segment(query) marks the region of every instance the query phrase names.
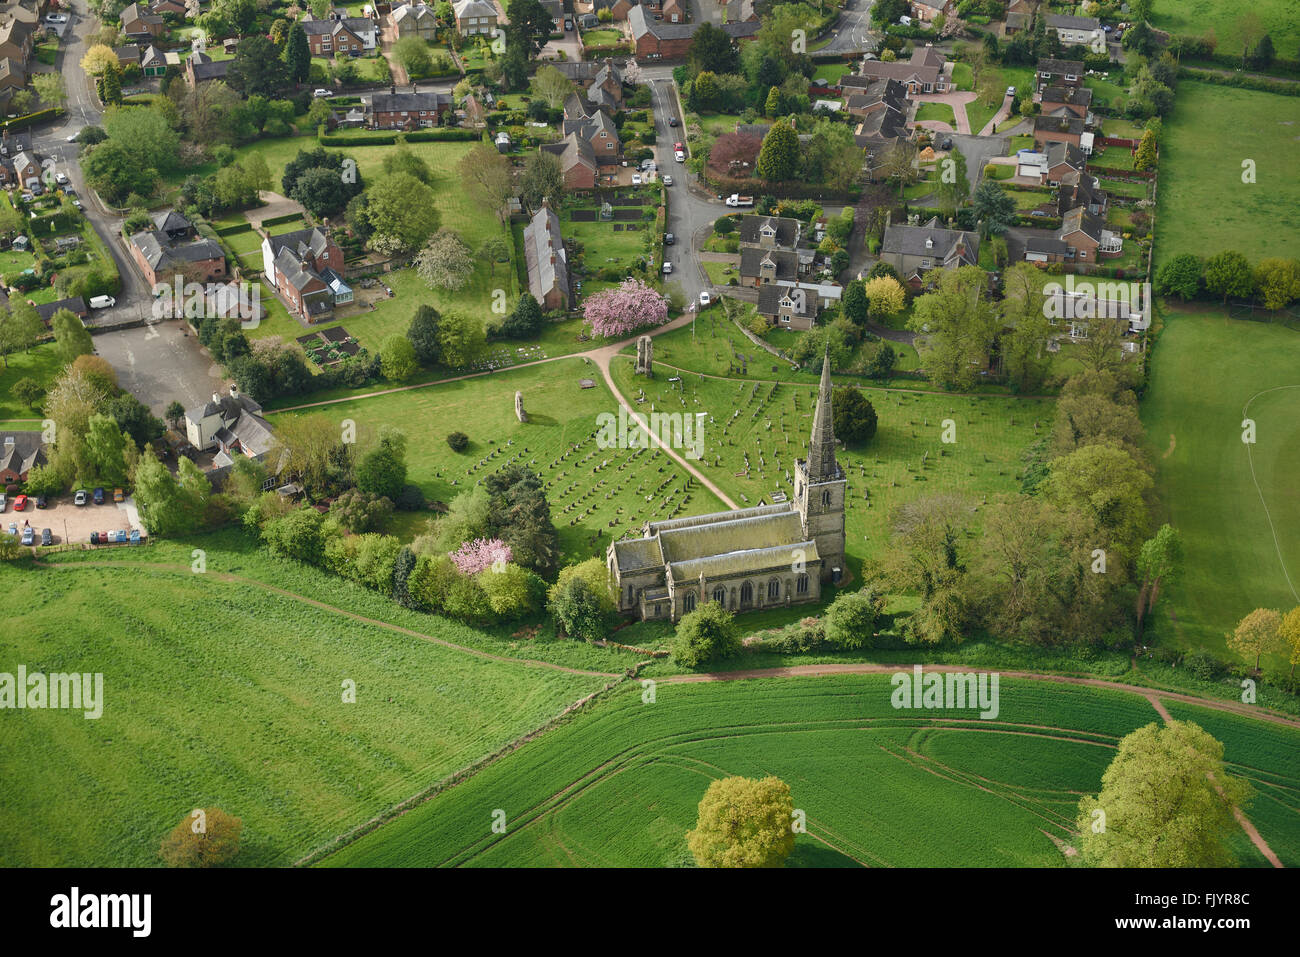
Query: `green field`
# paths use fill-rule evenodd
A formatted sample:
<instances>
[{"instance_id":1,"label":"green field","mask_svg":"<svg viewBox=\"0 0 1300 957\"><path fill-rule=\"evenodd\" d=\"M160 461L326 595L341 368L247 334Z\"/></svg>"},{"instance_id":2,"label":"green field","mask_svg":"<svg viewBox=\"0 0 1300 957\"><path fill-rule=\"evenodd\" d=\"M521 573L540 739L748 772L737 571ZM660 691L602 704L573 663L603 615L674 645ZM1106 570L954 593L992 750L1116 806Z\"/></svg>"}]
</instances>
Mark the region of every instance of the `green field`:
<instances>
[{"instance_id":1,"label":"green field","mask_svg":"<svg viewBox=\"0 0 1300 957\"><path fill-rule=\"evenodd\" d=\"M1204 257L1228 249L1239 251L1253 262L1263 257L1283 255L1300 245L1300 184L1291 155L1300 132L1300 100L1292 97L1185 81L1179 83L1177 107L1166 123L1161 153L1157 234L1158 262L1188 251ZM1254 161L1255 183L1243 183L1243 161Z\"/></svg>"},{"instance_id":2,"label":"green field","mask_svg":"<svg viewBox=\"0 0 1300 957\"><path fill-rule=\"evenodd\" d=\"M1295 591L1300 582L1300 496L1296 496L1295 476L1300 473L1300 334L1280 325L1228 320L1221 312L1172 315L1162 333L1141 412L1157 474L1158 491L1167 513L1165 519L1181 531L1187 551L1184 581L1166 594L1155 625L1161 638L1187 648L1205 647L1227 658L1224 636L1242 616L1259 606L1286 610L1300 603ZM1243 444L1241 422L1247 416L1257 423L1256 445Z\"/></svg>"},{"instance_id":3,"label":"green field","mask_svg":"<svg viewBox=\"0 0 1300 957\"><path fill-rule=\"evenodd\" d=\"M560 534L563 563L602 554L609 541L655 517L713 511L724 507L707 489L685 487L687 476L670 458L656 450L598 448L595 437L602 412L617 416L618 407L595 366L575 358L483 377L325 407L324 413L339 420L352 419L362 431L392 424L407 433L409 480L421 486L427 497L445 502L509 461L530 466L547 480L553 518ZM445 442L448 432L464 431L472 440L466 452L454 453ZM522 391L529 422L520 424L514 414L514 392ZM593 378L595 388L580 389L582 378Z\"/></svg>"},{"instance_id":4,"label":"green field","mask_svg":"<svg viewBox=\"0 0 1300 957\"><path fill-rule=\"evenodd\" d=\"M46 389L50 386L63 365L52 342L33 347L30 351L13 353L5 357L0 372L0 419L41 418L41 412L29 408L10 393L12 386L22 378L31 378ZM34 423L25 427L34 428L40 427Z\"/></svg>"},{"instance_id":5,"label":"green field","mask_svg":"<svg viewBox=\"0 0 1300 957\"><path fill-rule=\"evenodd\" d=\"M202 539L209 566L205 575L191 573L189 545L130 550L130 560L170 558L169 566L22 571L0 566L0 586L24 600L11 608L0 643L6 663L24 663L31 672L103 672L104 708L98 721L70 711L4 711L0 739L0 863L9 866L154 866L162 836L195 807L219 806L244 820L241 865L283 865L507 743L610 679L496 659L435 643L435 639L473 646L485 639L464 625L404 611L385 599L315 571L271 560L247 547L226 549L212 536ZM417 636L357 620L266 589L257 580L418 631ZM356 704L341 702L344 679L356 681ZM537 658L530 649L509 650L499 641L498 654ZM226 571L250 580L227 580Z\"/></svg>"},{"instance_id":6,"label":"green field","mask_svg":"<svg viewBox=\"0 0 1300 957\"><path fill-rule=\"evenodd\" d=\"M1289 0L1260 0L1244 5L1235 0L1181 0L1175 3L1160 3L1155 5L1151 17L1151 24L1161 30L1173 33L1200 36L1212 30L1217 40L1216 53L1234 56L1241 54L1243 16L1248 10L1256 16L1261 27L1270 34L1279 57L1294 59L1300 39L1300 21L1297 17L1294 3Z\"/></svg>"},{"instance_id":7,"label":"green field","mask_svg":"<svg viewBox=\"0 0 1300 957\"><path fill-rule=\"evenodd\" d=\"M995 720L978 720L972 711L916 712L893 710L887 674L657 686L655 703L643 704L641 687L622 688L581 716L490 766L478 775L324 860L328 866L690 866L683 833L694 825L696 806L710 781L731 774L778 775L791 785L795 806L807 814L808 835L797 838L791 866L1065 866L1064 845L1070 844L1079 794L1096 791L1119 737L1158 718L1147 700L1122 692L1004 679L1000 686L1000 711ZM1293 759L1300 733L1214 713L1220 724L1245 739L1261 728L1271 734L1256 750L1264 775L1294 791L1300 780ZM1259 827L1288 865L1298 863L1294 824L1270 815ZM1243 865L1263 866L1261 856L1238 831L1230 841ZM493 833L491 813L498 808L506 814L506 834Z\"/></svg>"}]
</instances>

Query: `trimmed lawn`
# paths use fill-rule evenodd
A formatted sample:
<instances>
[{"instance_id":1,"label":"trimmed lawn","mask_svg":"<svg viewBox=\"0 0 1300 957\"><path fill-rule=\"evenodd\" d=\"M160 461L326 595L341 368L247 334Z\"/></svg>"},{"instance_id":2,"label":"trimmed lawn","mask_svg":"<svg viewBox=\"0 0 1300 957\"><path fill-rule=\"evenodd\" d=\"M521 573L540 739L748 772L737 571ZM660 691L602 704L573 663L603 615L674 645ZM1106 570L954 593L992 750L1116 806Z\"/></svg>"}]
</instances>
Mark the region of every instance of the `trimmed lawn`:
<instances>
[{"instance_id":1,"label":"trimmed lawn","mask_svg":"<svg viewBox=\"0 0 1300 957\"><path fill-rule=\"evenodd\" d=\"M822 80L837 83L844 74L853 70L853 65L846 63L826 63L818 66L813 75L813 81Z\"/></svg>"},{"instance_id":2,"label":"trimmed lawn","mask_svg":"<svg viewBox=\"0 0 1300 957\"><path fill-rule=\"evenodd\" d=\"M1246 7L1237 0L1179 0L1179 2L1157 4L1151 15L1152 26L1167 32L1200 36L1212 30L1218 41L1217 51L1227 53L1238 53L1242 48L1242 16ZM1280 56L1292 57L1300 42L1300 23L1293 0L1253 0L1248 8L1257 18L1264 31L1269 33Z\"/></svg>"},{"instance_id":3,"label":"trimmed lawn","mask_svg":"<svg viewBox=\"0 0 1300 957\"><path fill-rule=\"evenodd\" d=\"M1205 256L1229 249L1237 250L1253 262L1266 256L1291 255L1300 245L1300 178L1295 175L1294 147L1300 132L1300 98L1185 81L1179 84L1178 105L1166 124L1161 155L1157 241L1158 263L1185 251ZM1243 163L1250 159L1255 165L1255 183L1243 183Z\"/></svg>"},{"instance_id":4,"label":"trimmed lawn","mask_svg":"<svg viewBox=\"0 0 1300 957\"><path fill-rule=\"evenodd\" d=\"M927 102L919 105L915 118L918 121L934 121L945 122L955 129L956 125L954 110L952 106L946 103Z\"/></svg>"},{"instance_id":5,"label":"trimmed lawn","mask_svg":"<svg viewBox=\"0 0 1300 957\"><path fill-rule=\"evenodd\" d=\"M984 69L997 77L994 100L990 103L977 99L967 104L966 111L972 133L977 134L993 118L1003 101L1006 88L1012 86L1022 89L1029 89L1033 87L1035 71L1033 67L988 66Z\"/></svg>"},{"instance_id":6,"label":"trimmed lawn","mask_svg":"<svg viewBox=\"0 0 1300 957\"><path fill-rule=\"evenodd\" d=\"M953 70L953 80L956 85L958 90L964 92L969 92L974 90L974 77L972 68L968 63L958 61L954 63Z\"/></svg>"},{"instance_id":7,"label":"trimmed lawn","mask_svg":"<svg viewBox=\"0 0 1300 957\"><path fill-rule=\"evenodd\" d=\"M34 418L39 419L43 416L40 411L31 409L11 395L10 391L13 385L22 378L31 378L47 390L63 366L53 343L42 343L25 352L16 352L5 357L0 369L0 419ZM28 424L25 428L37 428L36 424Z\"/></svg>"},{"instance_id":8,"label":"trimmed lawn","mask_svg":"<svg viewBox=\"0 0 1300 957\"><path fill-rule=\"evenodd\" d=\"M1227 659L1225 636L1242 616L1260 606L1286 611L1300 602L1295 591L1300 582L1300 496L1295 495L1295 477L1300 470L1300 334L1277 324L1230 320L1218 309L1194 314L1176 314L1168 318L1153 359L1151 381L1141 408L1165 516L1183 535L1186 553L1183 580L1162 597L1153 626L1161 639L1189 649L1206 648ZM1251 447L1243 444L1241 421L1247 416L1257 423L1257 443Z\"/></svg>"}]
</instances>

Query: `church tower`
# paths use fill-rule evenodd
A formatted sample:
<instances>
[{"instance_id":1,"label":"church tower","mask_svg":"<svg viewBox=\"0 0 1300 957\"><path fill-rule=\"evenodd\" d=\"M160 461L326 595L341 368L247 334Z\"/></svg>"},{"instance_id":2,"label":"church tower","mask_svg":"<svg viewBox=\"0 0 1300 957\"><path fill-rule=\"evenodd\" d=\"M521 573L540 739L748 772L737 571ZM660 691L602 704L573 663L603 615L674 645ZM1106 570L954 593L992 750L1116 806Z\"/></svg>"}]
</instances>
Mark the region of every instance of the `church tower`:
<instances>
[{"instance_id":1,"label":"church tower","mask_svg":"<svg viewBox=\"0 0 1300 957\"><path fill-rule=\"evenodd\" d=\"M832 391L828 353L824 359L813 423L808 458L796 462L795 491L794 501L801 518L805 537L815 541L822 561L822 576L825 581L837 580L844 567L846 538L845 533L845 514L847 478L835 459L835 441L832 417Z\"/></svg>"}]
</instances>

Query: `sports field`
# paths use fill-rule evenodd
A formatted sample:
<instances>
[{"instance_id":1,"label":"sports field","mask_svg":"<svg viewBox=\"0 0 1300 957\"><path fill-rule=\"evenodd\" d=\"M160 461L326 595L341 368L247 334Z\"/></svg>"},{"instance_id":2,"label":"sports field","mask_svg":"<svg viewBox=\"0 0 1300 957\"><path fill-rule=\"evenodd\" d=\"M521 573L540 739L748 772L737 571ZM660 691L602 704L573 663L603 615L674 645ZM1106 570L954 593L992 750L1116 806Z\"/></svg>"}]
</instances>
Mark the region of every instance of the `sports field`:
<instances>
[{"instance_id":1,"label":"sports field","mask_svg":"<svg viewBox=\"0 0 1300 957\"><path fill-rule=\"evenodd\" d=\"M683 839L709 781L731 774L779 776L790 784L796 808L806 812L808 833L797 838L793 866L1065 866L1079 795L1096 791L1119 737L1159 717L1145 698L1125 692L1006 679L1000 683L1000 714L984 721L973 711L902 711L890 707L891 682L886 674L658 685L654 703L644 703L640 685L620 689L590 712L505 757L471 779L325 859L328 866L678 866L690 863ZM1238 773L1273 782L1280 811L1255 824L1287 864L1300 863L1295 844L1300 731L1267 726L1268 738L1254 739L1259 721L1213 714L1232 735L1226 758L1246 753ZM1245 866L1266 863L1243 833L1236 833L1231 844ZM491 829L496 810L505 813L505 834Z\"/></svg>"},{"instance_id":2,"label":"sports field","mask_svg":"<svg viewBox=\"0 0 1300 957\"><path fill-rule=\"evenodd\" d=\"M528 643L496 641L457 623L405 611L380 597L299 565L273 562L255 549L220 547L221 536L203 538L208 570L192 572L189 544L86 554L92 561L127 561L126 567L96 567L70 556L72 568L22 571L0 564L0 589L23 600L9 609L0 642L4 671L103 673L103 715L95 721L71 710L0 711L0 866L155 866L162 836L195 807L218 806L243 820L241 866L281 866L501 747L612 679L589 671L621 672L616 655L567 642L557 654L568 666L530 662L549 653ZM356 703L343 702L343 681L355 681Z\"/></svg>"},{"instance_id":3,"label":"sports field","mask_svg":"<svg viewBox=\"0 0 1300 957\"><path fill-rule=\"evenodd\" d=\"M1225 250L1236 250L1253 262L1267 256L1286 256L1300 246L1300 178L1295 175L1294 151L1300 135L1300 98L1186 81L1178 84L1177 107L1166 122L1160 157L1156 254L1158 264L1186 251L1203 257ZM1253 163L1254 183L1243 182L1245 161Z\"/></svg>"},{"instance_id":4,"label":"sports field","mask_svg":"<svg viewBox=\"0 0 1300 957\"><path fill-rule=\"evenodd\" d=\"M1188 648L1205 647L1226 658L1225 636L1242 616L1258 606L1286 611L1300 602L1300 502L1295 479L1300 473L1300 334L1281 325L1231 320L1220 312L1173 314L1161 335L1141 413L1157 474L1157 490L1167 514L1164 519L1180 529L1187 547L1184 581L1169 592L1155 625L1161 637ZM1255 421L1255 445L1244 444L1242 421L1247 417Z\"/></svg>"}]
</instances>

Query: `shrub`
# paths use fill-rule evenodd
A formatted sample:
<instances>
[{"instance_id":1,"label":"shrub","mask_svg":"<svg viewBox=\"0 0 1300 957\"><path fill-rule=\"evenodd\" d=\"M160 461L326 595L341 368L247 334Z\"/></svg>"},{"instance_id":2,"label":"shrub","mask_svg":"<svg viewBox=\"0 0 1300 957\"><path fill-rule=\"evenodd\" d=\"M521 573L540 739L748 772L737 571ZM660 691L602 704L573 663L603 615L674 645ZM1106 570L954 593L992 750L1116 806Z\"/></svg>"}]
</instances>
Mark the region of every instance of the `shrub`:
<instances>
[{"instance_id":1,"label":"shrub","mask_svg":"<svg viewBox=\"0 0 1300 957\"><path fill-rule=\"evenodd\" d=\"M1198 650L1187 655L1184 659L1184 665L1194 676L1207 681L1217 680L1225 673L1226 665L1221 661L1205 650Z\"/></svg>"},{"instance_id":2,"label":"shrub","mask_svg":"<svg viewBox=\"0 0 1300 957\"><path fill-rule=\"evenodd\" d=\"M459 453L464 451L467 447L469 443L469 437L463 432L456 431L449 434L446 439L447 443L452 450Z\"/></svg>"},{"instance_id":3,"label":"shrub","mask_svg":"<svg viewBox=\"0 0 1300 957\"><path fill-rule=\"evenodd\" d=\"M739 651L740 645L738 630L733 617L720 603L710 601L684 616L678 624L675 635L670 647L674 661L686 667L694 667L734 655Z\"/></svg>"}]
</instances>

